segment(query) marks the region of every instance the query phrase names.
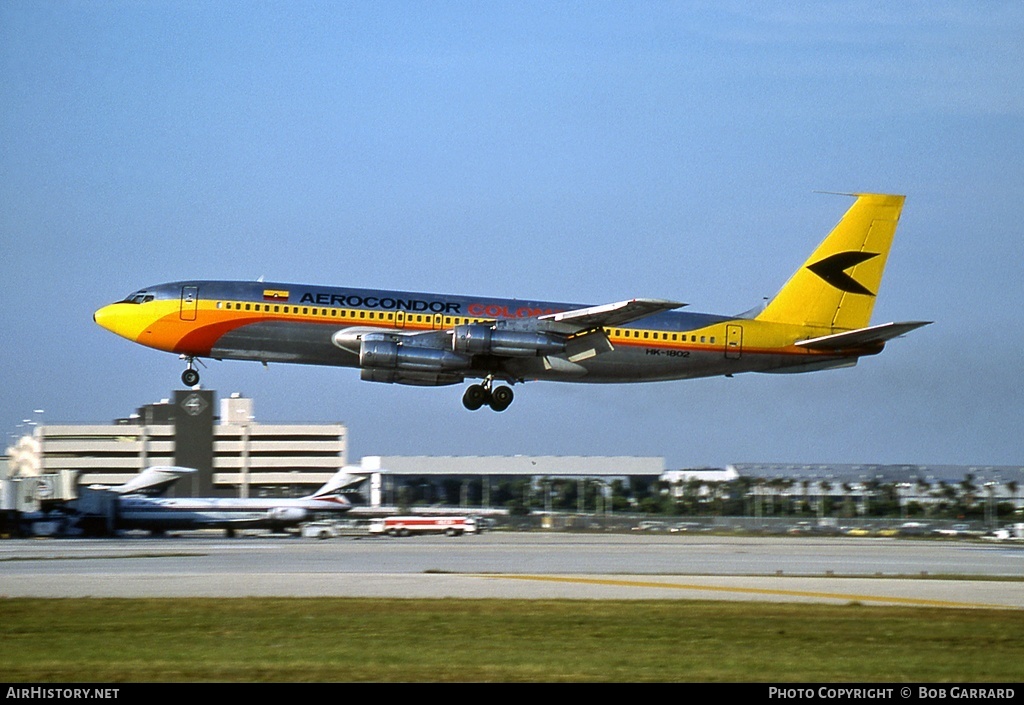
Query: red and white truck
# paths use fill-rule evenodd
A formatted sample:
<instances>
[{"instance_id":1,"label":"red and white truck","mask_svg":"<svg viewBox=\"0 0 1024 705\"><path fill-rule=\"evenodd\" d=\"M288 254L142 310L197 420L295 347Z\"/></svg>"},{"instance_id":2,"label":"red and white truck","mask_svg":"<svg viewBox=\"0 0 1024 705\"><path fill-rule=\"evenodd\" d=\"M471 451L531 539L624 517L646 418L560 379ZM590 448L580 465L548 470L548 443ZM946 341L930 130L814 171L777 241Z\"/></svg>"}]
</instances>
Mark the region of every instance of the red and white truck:
<instances>
[{"instance_id":1,"label":"red and white truck","mask_svg":"<svg viewBox=\"0 0 1024 705\"><path fill-rule=\"evenodd\" d=\"M450 536L457 536L467 533L477 533L477 523L474 518L461 516L392 516L370 520L369 534L384 534L392 536L405 536L425 534L444 534Z\"/></svg>"}]
</instances>

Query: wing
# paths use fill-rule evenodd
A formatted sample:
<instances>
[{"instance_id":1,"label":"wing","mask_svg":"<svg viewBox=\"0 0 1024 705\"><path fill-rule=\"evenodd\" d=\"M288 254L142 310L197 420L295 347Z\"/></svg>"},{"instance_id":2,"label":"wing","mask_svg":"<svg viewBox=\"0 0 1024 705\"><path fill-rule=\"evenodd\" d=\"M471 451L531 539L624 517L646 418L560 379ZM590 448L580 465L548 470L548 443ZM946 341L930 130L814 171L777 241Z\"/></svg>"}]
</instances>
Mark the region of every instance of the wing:
<instances>
[{"instance_id":1,"label":"wing","mask_svg":"<svg viewBox=\"0 0 1024 705\"><path fill-rule=\"evenodd\" d=\"M453 331L453 348L457 351L509 358L544 357L546 368L563 367L560 361L574 363L613 350L612 346L603 328L618 326L662 312L682 307L683 303L657 299L632 299L624 301L525 318L499 319L490 324L474 324L456 327ZM580 373L583 369L576 366L568 366L564 371L568 373Z\"/></svg>"},{"instance_id":2,"label":"wing","mask_svg":"<svg viewBox=\"0 0 1024 705\"><path fill-rule=\"evenodd\" d=\"M578 332L606 326L618 326L665 311L677 309L687 304L659 299L632 299L624 301L540 316L537 320L541 322L550 321L556 323L561 323L573 328Z\"/></svg>"}]
</instances>

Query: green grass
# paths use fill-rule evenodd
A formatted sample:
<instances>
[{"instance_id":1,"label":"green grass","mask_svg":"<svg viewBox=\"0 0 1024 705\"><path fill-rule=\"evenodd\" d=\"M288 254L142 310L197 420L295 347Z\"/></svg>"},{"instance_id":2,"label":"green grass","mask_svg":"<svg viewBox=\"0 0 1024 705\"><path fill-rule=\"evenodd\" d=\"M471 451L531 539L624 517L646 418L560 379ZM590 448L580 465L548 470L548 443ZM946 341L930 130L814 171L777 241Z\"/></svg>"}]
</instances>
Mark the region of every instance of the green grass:
<instances>
[{"instance_id":1,"label":"green grass","mask_svg":"<svg viewBox=\"0 0 1024 705\"><path fill-rule=\"evenodd\" d=\"M16 599L0 599L0 682L352 682L690 681L701 682L1021 682L1024 678L1024 611L679 601L430 600L328 599Z\"/></svg>"}]
</instances>

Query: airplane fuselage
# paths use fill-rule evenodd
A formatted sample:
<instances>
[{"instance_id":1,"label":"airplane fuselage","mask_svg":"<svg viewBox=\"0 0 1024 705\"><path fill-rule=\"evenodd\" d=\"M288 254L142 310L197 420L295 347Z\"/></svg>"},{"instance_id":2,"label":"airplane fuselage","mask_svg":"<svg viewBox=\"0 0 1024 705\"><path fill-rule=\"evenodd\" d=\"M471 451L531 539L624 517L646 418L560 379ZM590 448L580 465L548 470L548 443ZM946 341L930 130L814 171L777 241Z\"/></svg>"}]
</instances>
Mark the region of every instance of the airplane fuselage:
<instances>
[{"instance_id":1,"label":"airplane fuselage","mask_svg":"<svg viewBox=\"0 0 1024 705\"><path fill-rule=\"evenodd\" d=\"M295 526L321 515L345 513L351 508L351 503L338 497L281 499L193 498L158 498L135 495L128 495L117 498L116 524L119 529L138 529L155 531L219 528L230 529L261 528L277 530Z\"/></svg>"},{"instance_id":2,"label":"airplane fuselage","mask_svg":"<svg viewBox=\"0 0 1024 705\"><path fill-rule=\"evenodd\" d=\"M584 308L581 304L257 282L183 281L150 287L97 312L96 322L139 344L189 357L361 367L358 340L367 332L393 333L398 336L435 333L440 340L456 326L525 319ZM545 380L605 383L671 380L808 366L881 351L878 345L847 351L823 353L791 345L809 334L806 327L765 323L748 318L670 311L652 315L632 323L602 329L612 347L601 354L569 361L542 354L512 356L470 355L465 365L437 366L434 384L457 383L466 377L484 377L489 374L512 381ZM441 350L452 347L447 341L440 342Z\"/></svg>"}]
</instances>

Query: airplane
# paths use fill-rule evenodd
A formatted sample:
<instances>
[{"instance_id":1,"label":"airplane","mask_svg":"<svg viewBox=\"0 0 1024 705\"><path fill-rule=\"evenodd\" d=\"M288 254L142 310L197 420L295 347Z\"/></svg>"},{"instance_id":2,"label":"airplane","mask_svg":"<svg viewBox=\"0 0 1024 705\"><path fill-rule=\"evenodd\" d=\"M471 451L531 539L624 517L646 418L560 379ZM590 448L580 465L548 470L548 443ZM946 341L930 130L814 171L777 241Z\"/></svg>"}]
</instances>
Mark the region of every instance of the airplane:
<instances>
[{"instance_id":1,"label":"airplane","mask_svg":"<svg viewBox=\"0 0 1024 705\"><path fill-rule=\"evenodd\" d=\"M316 516L324 514L339 514L349 511L354 505L341 493L366 479L366 475L350 472L351 468L342 468L314 493L302 498L166 498L135 494L122 495L117 498L115 526L119 529L141 529L157 534L170 530L224 529L232 537L237 529L262 528L278 531L312 520Z\"/></svg>"},{"instance_id":2,"label":"airplane","mask_svg":"<svg viewBox=\"0 0 1024 705\"><path fill-rule=\"evenodd\" d=\"M828 236L767 304L736 316L675 311L686 304L663 299L639 298L599 305L275 283L228 281L182 281L147 287L94 312L95 323L133 342L179 355L187 366L180 379L188 388L200 383L195 363L207 358L357 367L363 381L441 387L481 378L466 389L462 399L466 409L504 411L514 399L511 386L495 386L495 380L511 385L534 380L591 383L655 382L752 372L780 373L815 371L856 365L860 357L881 353L886 342L932 322L914 321L868 325L905 196L865 193L848 195L856 199Z\"/></svg>"}]
</instances>

